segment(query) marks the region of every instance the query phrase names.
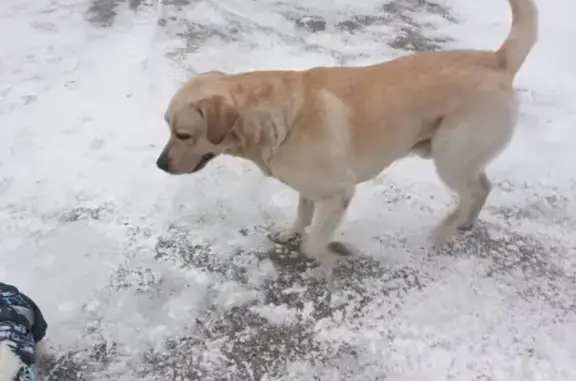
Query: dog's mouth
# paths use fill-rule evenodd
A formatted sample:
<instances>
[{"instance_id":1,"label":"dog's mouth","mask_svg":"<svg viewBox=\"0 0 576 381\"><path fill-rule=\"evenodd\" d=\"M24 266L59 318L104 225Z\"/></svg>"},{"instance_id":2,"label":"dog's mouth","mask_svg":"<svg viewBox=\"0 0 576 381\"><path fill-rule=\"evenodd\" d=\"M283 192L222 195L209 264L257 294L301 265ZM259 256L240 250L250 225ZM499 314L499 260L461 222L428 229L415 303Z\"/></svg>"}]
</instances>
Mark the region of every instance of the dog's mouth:
<instances>
[{"instance_id":1,"label":"dog's mouth","mask_svg":"<svg viewBox=\"0 0 576 381\"><path fill-rule=\"evenodd\" d=\"M189 172L192 173L193 173L198 171L204 168L212 159L216 157L216 155L212 153L208 153L204 155L203 155L201 159L197 165Z\"/></svg>"}]
</instances>

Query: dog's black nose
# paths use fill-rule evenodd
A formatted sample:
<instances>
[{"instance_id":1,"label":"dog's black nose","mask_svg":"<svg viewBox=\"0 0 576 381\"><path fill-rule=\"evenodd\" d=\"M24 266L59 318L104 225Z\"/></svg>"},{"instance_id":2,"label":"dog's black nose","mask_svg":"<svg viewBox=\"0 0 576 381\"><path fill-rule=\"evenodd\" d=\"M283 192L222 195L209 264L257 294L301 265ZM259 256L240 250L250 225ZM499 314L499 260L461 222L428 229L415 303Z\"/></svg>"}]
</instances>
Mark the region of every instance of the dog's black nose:
<instances>
[{"instance_id":1,"label":"dog's black nose","mask_svg":"<svg viewBox=\"0 0 576 381\"><path fill-rule=\"evenodd\" d=\"M156 162L157 167L162 170L166 172L169 172L170 168L170 161L167 154L162 153L158 158Z\"/></svg>"}]
</instances>

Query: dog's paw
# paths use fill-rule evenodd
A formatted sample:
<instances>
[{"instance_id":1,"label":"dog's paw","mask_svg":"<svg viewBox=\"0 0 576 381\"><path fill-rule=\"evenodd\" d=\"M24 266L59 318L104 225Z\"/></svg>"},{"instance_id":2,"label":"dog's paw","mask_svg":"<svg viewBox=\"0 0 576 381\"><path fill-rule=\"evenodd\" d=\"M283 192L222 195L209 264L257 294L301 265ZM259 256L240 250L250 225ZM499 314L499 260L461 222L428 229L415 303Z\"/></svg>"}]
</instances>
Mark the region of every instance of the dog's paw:
<instances>
[{"instance_id":1,"label":"dog's paw","mask_svg":"<svg viewBox=\"0 0 576 381\"><path fill-rule=\"evenodd\" d=\"M338 241L333 241L325 245L318 245L317 243L310 241L308 236L304 236L303 241L300 247L302 253L309 258L314 260L319 264L318 269L329 278L330 278L337 263L345 257L352 255L353 251L348 245Z\"/></svg>"},{"instance_id":2,"label":"dog's paw","mask_svg":"<svg viewBox=\"0 0 576 381\"><path fill-rule=\"evenodd\" d=\"M288 228L273 228L268 234L267 236L272 242L284 244L289 242L299 237L300 236L299 232L295 231L294 229Z\"/></svg>"},{"instance_id":3,"label":"dog's paw","mask_svg":"<svg viewBox=\"0 0 576 381\"><path fill-rule=\"evenodd\" d=\"M435 248L440 248L445 245L451 242L454 238L457 232L456 229L451 228L444 225L440 225L432 231L431 237L432 243Z\"/></svg>"},{"instance_id":4,"label":"dog's paw","mask_svg":"<svg viewBox=\"0 0 576 381\"><path fill-rule=\"evenodd\" d=\"M328 244L328 250L333 253L340 256L345 257L353 255L354 251L351 246L347 244L340 241L333 241Z\"/></svg>"},{"instance_id":5,"label":"dog's paw","mask_svg":"<svg viewBox=\"0 0 576 381\"><path fill-rule=\"evenodd\" d=\"M468 232L474 229L475 225L475 221L470 221L472 222L467 222L457 227L457 230L460 232Z\"/></svg>"}]
</instances>

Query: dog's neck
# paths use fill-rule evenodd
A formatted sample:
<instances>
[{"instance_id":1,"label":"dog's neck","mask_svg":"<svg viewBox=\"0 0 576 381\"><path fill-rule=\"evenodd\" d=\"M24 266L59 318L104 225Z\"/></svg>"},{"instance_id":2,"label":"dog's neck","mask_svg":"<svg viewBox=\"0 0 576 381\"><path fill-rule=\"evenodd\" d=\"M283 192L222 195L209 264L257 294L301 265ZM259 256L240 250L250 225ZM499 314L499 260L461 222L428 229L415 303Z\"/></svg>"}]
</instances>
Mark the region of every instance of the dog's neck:
<instances>
[{"instance_id":1,"label":"dog's neck","mask_svg":"<svg viewBox=\"0 0 576 381\"><path fill-rule=\"evenodd\" d=\"M230 134L231 140L225 153L251 161L259 167L266 176L272 176L272 172L270 167L270 163L276 152L288 136L288 131L274 122L271 116L263 113L254 113L254 115L242 115L237 122Z\"/></svg>"}]
</instances>

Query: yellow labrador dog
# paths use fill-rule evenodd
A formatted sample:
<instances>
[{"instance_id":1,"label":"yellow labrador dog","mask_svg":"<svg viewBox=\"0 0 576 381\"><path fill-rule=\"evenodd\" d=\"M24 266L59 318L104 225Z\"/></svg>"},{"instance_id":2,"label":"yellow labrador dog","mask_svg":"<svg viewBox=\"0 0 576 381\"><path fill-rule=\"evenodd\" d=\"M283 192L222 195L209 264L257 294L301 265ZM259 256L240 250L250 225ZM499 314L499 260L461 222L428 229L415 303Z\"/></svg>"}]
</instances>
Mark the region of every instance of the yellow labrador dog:
<instances>
[{"instance_id":1,"label":"yellow labrador dog","mask_svg":"<svg viewBox=\"0 0 576 381\"><path fill-rule=\"evenodd\" d=\"M286 241L304 232L301 247L303 253L330 267L336 259L334 254L346 254L345 245L331 241L354 194L356 184L372 179L396 160L413 153L433 160L441 180L460 197L459 205L439 225L435 232L435 243L440 244L452 238L458 230L472 226L490 193L491 185L484 169L508 144L514 134L518 113L518 102L513 85L514 78L536 42L538 31L538 11L532 0L509 0L513 16L510 34L497 51L464 50L420 53L365 67L323 67L302 71L259 71L235 74L210 72L198 75L180 87L171 99L165 117L172 135L157 161L158 168L171 174L196 173L221 153L252 160L266 175L276 178L299 192L297 216L291 227L274 233L274 240Z\"/></svg>"}]
</instances>

